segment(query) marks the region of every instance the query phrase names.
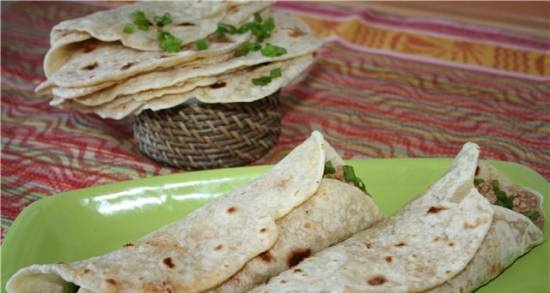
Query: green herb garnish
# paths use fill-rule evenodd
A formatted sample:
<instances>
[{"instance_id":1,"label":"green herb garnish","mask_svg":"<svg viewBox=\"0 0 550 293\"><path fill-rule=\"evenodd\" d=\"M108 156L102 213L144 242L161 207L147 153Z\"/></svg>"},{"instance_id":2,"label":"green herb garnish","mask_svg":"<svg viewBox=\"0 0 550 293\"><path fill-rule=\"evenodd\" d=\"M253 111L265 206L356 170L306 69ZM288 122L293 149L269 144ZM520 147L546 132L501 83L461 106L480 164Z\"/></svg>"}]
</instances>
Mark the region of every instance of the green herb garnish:
<instances>
[{"instance_id":1,"label":"green herb garnish","mask_svg":"<svg viewBox=\"0 0 550 293\"><path fill-rule=\"evenodd\" d=\"M287 50L284 48L268 43L267 44L263 49L262 47L261 51L262 55L268 57L277 57L283 55L287 53Z\"/></svg>"},{"instance_id":2,"label":"green herb garnish","mask_svg":"<svg viewBox=\"0 0 550 293\"><path fill-rule=\"evenodd\" d=\"M240 47L235 51L234 55L235 57L239 57L243 56L248 55L249 52L254 51L258 51L261 47L261 45L257 43L252 43L247 41Z\"/></svg>"},{"instance_id":3,"label":"green herb garnish","mask_svg":"<svg viewBox=\"0 0 550 293\"><path fill-rule=\"evenodd\" d=\"M161 27L168 24L172 23L171 14L168 12L167 11L164 15L160 16L154 16L154 18L153 19L157 26Z\"/></svg>"},{"instance_id":4,"label":"green herb garnish","mask_svg":"<svg viewBox=\"0 0 550 293\"><path fill-rule=\"evenodd\" d=\"M324 174L333 174L337 171L330 160L326 162L324 168Z\"/></svg>"},{"instance_id":5,"label":"green herb garnish","mask_svg":"<svg viewBox=\"0 0 550 293\"><path fill-rule=\"evenodd\" d=\"M228 24L222 23L218 23L218 28L217 26L216 34L221 37L225 35L226 33L230 34L234 34L237 32L237 28L235 26Z\"/></svg>"},{"instance_id":6,"label":"green herb garnish","mask_svg":"<svg viewBox=\"0 0 550 293\"><path fill-rule=\"evenodd\" d=\"M152 24L146 17L143 11L141 11L137 10L139 11L135 11L131 14L133 21L133 22L138 28L139 29L143 31L147 31Z\"/></svg>"},{"instance_id":7,"label":"green herb garnish","mask_svg":"<svg viewBox=\"0 0 550 293\"><path fill-rule=\"evenodd\" d=\"M275 68L277 69L272 69L269 76L263 76L258 78L252 79L252 83L255 85L262 86L264 86L268 84L274 79L282 76L282 72L281 68Z\"/></svg>"},{"instance_id":8,"label":"green herb garnish","mask_svg":"<svg viewBox=\"0 0 550 293\"><path fill-rule=\"evenodd\" d=\"M159 29L157 32L157 36L160 48L167 52L179 52L181 49L181 40L177 38L170 33L166 31Z\"/></svg>"},{"instance_id":9,"label":"green herb garnish","mask_svg":"<svg viewBox=\"0 0 550 293\"><path fill-rule=\"evenodd\" d=\"M354 182L353 182L355 186L362 190L362 191L367 192L366 189L366 187L364 183L359 177L355 177L355 178Z\"/></svg>"},{"instance_id":10,"label":"green herb garnish","mask_svg":"<svg viewBox=\"0 0 550 293\"><path fill-rule=\"evenodd\" d=\"M64 286L63 291L63 293L76 293L78 291L79 287L73 283L68 283Z\"/></svg>"},{"instance_id":11,"label":"green herb garnish","mask_svg":"<svg viewBox=\"0 0 550 293\"><path fill-rule=\"evenodd\" d=\"M505 192L500 189L500 184L498 180L492 180L491 183L492 189L496 196L496 199L495 204L510 209L514 208L513 207L513 201L512 197L509 197Z\"/></svg>"},{"instance_id":12,"label":"green herb garnish","mask_svg":"<svg viewBox=\"0 0 550 293\"><path fill-rule=\"evenodd\" d=\"M263 20L260 14L261 13L256 12L255 14L254 12L254 21L258 23L261 23Z\"/></svg>"},{"instance_id":13,"label":"green herb garnish","mask_svg":"<svg viewBox=\"0 0 550 293\"><path fill-rule=\"evenodd\" d=\"M344 165L343 168L344 178L346 182L354 182L354 181L356 177L353 167L348 165Z\"/></svg>"},{"instance_id":14,"label":"green herb garnish","mask_svg":"<svg viewBox=\"0 0 550 293\"><path fill-rule=\"evenodd\" d=\"M476 187L484 182L484 180L480 178L474 178L474 184Z\"/></svg>"},{"instance_id":15,"label":"green herb garnish","mask_svg":"<svg viewBox=\"0 0 550 293\"><path fill-rule=\"evenodd\" d=\"M541 214L537 211L535 210L531 210L533 211L529 211L524 213L523 214L527 217L532 221L535 221L540 215Z\"/></svg>"},{"instance_id":16,"label":"green herb garnish","mask_svg":"<svg viewBox=\"0 0 550 293\"><path fill-rule=\"evenodd\" d=\"M271 78L277 78L282 76L282 73L281 68L278 68L271 70L270 75Z\"/></svg>"},{"instance_id":17,"label":"green herb garnish","mask_svg":"<svg viewBox=\"0 0 550 293\"><path fill-rule=\"evenodd\" d=\"M124 26L123 31L125 33L133 33L134 31L134 24L130 23L128 23Z\"/></svg>"},{"instance_id":18,"label":"green herb garnish","mask_svg":"<svg viewBox=\"0 0 550 293\"><path fill-rule=\"evenodd\" d=\"M272 78L269 76L263 76L261 77L252 79L252 83L255 85L260 86L264 86L268 84L272 81Z\"/></svg>"},{"instance_id":19,"label":"green herb garnish","mask_svg":"<svg viewBox=\"0 0 550 293\"><path fill-rule=\"evenodd\" d=\"M204 50L208 49L208 43L206 39L200 39L196 41L196 44L197 50Z\"/></svg>"}]
</instances>

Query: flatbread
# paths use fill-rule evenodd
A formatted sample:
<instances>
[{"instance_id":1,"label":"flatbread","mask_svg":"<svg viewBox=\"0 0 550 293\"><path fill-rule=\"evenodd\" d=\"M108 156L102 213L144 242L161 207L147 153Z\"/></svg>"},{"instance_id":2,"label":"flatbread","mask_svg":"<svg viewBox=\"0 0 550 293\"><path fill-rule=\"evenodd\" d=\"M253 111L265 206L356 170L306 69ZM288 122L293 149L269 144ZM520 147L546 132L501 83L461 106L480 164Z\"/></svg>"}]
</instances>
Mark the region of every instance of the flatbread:
<instances>
[{"instance_id":1,"label":"flatbread","mask_svg":"<svg viewBox=\"0 0 550 293\"><path fill-rule=\"evenodd\" d=\"M518 258L530 250L537 245L543 242L544 238L543 232L526 217L511 210L498 206L493 205L494 213L493 222L490 229L476 254L472 260L461 273L443 284L425 292L434 293L459 292L467 293L472 292L498 275Z\"/></svg>"},{"instance_id":2,"label":"flatbread","mask_svg":"<svg viewBox=\"0 0 550 293\"><path fill-rule=\"evenodd\" d=\"M314 60L311 54L293 59L270 63L236 72L197 80L188 84L166 90L156 91L146 94L138 94L135 100L132 95L120 97L110 102L97 106L86 106L72 100L66 101L57 105L62 108L72 108L86 113L95 112L103 118L121 119L133 113L137 115L142 111L149 109L156 111L173 107L192 100L208 103L220 103L251 102L268 96L285 86L303 72ZM258 86L253 84L252 79L270 75L271 70L281 68L282 76L274 79L266 86ZM170 92L182 92L177 94L167 94L154 99L154 96ZM51 103L56 103L55 98Z\"/></svg>"},{"instance_id":3,"label":"flatbread","mask_svg":"<svg viewBox=\"0 0 550 293\"><path fill-rule=\"evenodd\" d=\"M216 75L235 69L259 64L269 62L289 59L304 55L310 54L320 47L324 41L311 34L308 26L296 17L283 12L273 12L272 15L276 23L276 27L270 39L265 41L284 47L288 52L281 56L273 58L264 56L259 52L253 52L245 56L230 59L219 64L212 64L195 68L190 68L184 65L175 67L169 70L150 72L132 77L117 85L97 92L92 95L79 98L82 100L88 100L97 105L108 102L121 95L127 95L153 89L157 89L166 88L193 78Z\"/></svg>"},{"instance_id":4,"label":"flatbread","mask_svg":"<svg viewBox=\"0 0 550 293\"><path fill-rule=\"evenodd\" d=\"M312 197L320 185L326 157L323 136L318 132L313 132L310 138L296 148L264 175L248 184L231 192L196 210L181 220L158 230L138 241L106 255L68 264L34 265L20 270L8 280L7 289L8 293L60 293L65 282L72 282L90 292L114 293L137 292L176 292L196 293L214 287L235 274L250 260L273 246L279 235L279 228L275 222Z\"/></svg>"},{"instance_id":5,"label":"flatbread","mask_svg":"<svg viewBox=\"0 0 550 293\"><path fill-rule=\"evenodd\" d=\"M64 87L79 87L95 85L105 82L121 80L137 74L161 68L168 68L192 60L223 54L234 50L250 38L250 33L227 36L228 42L217 42L213 39L206 50L198 51L193 45L177 53L172 53L153 51L144 52L127 48L118 43L105 43L92 40L86 41L82 44L73 44L74 48L68 49L72 54L69 60L48 78L57 86Z\"/></svg>"},{"instance_id":6,"label":"flatbread","mask_svg":"<svg viewBox=\"0 0 550 293\"><path fill-rule=\"evenodd\" d=\"M254 289L250 293L321 292L421 292L443 283L462 271L475 255L486 235L492 222L494 212L489 202L478 192L473 183L479 152L478 146L467 142L457 157L453 165L442 178L425 193L405 206L395 215L341 243L327 249L299 264L295 269L286 271L271 279L268 284Z\"/></svg>"},{"instance_id":7,"label":"flatbread","mask_svg":"<svg viewBox=\"0 0 550 293\"><path fill-rule=\"evenodd\" d=\"M372 199L360 190L352 185L333 179L323 179L316 193L312 198L277 222L280 229L278 240L272 248L251 260L236 274L216 288L204 293L241 293L246 292L258 285L264 283L271 277L294 266L307 256L312 255L334 244L342 241L382 219L382 215Z\"/></svg>"}]
</instances>

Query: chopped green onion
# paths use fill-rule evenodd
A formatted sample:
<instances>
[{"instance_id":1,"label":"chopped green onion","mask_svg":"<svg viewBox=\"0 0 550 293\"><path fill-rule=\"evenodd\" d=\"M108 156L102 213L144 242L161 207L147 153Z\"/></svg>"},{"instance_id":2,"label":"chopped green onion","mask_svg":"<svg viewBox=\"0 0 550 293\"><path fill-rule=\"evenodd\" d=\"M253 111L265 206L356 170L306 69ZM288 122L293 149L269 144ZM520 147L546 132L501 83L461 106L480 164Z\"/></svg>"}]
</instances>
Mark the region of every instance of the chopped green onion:
<instances>
[{"instance_id":1,"label":"chopped green onion","mask_svg":"<svg viewBox=\"0 0 550 293\"><path fill-rule=\"evenodd\" d=\"M261 52L263 56L272 57L277 57L283 55L287 53L287 51L285 48L281 47L268 43L267 44L263 49L262 47Z\"/></svg>"},{"instance_id":2,"label":"chopped green onion","mask_svg":"<svg viewBox=\"0 0 550 293\"><path fill-rule=\"evenodd\" d=\"M227 33L230 34L234 34L237 32L237 28L235 26L228 24L222 23L218 23L218 26L216 32L218 35L219 36L223 36Z\"/></svg>"},{"instance_id":3,"label":"chopped green onion","mask_svg":"<svg viewBox=\"0 0 550 293\"><path fill-rule=\"evenodd\" d=\"M133 33L134 31L134 25L132 23L128 23L124 26L123 31L125 33Z\"/></svg>"},{"instance_id":4,"label":"chopped green onion","mask_svg":"<svg viewBox=\"0 0 550 293\"><path fill-rule=\"evenodd\" d=\"M256 12L255 14L254 12L254 21L258 23L261 23L263 20L260 14L261 13Z\"/></svg>"},{"instance_id":5,"label":"chopped green onion","mask_svg":"<svg viewBox=\"0 0 550 293\"><path fill-rule=\"evenodd\" d=\"M278 68L271 70L270 75L271 78L277 78L282 76L282 73L281 68Z\"/></svg>"},{"instance_id":6,"label":"chopped green onion","mask_svg":"<svg viewBox=\"0 0 550 293\"><path fill-rule=\"evenodd\" d=\"M485 181L482 179L478 178L474 178L474 185L477 186L483 183Z\"/></svg>"},{"instance_id":7,"label":"chopped green onion","mask_svg":"<svg viewBox=\"0 0 550 293\"><path fill-rule=\"evenodd\" d=\"M250 22L242 25L237 29L237 33L242 34L251 30L256 24L252 22Z\"/></svg>"},{"instance_id":8,"label":"chopped green onion","mask_svg":"<svg viewBox=\"0 0 550 293\"><path fill-rule=\"evenodd\" d=\"M156 24L156 25L161 27L168 24L172 23L171 14L168 12L167 12L162 16L154 16L154 18L153 19Z\"/></svg>"},{"instance_id":9,"label":"chopped green onion","mask_svg":"<svg viewBox=\"0 0 550 293\"><path fill-rule=\"evenodd\" d=\"M274 30L275 25L273 17L270 17L263 25L264 29L270 32Z\"/></svg>"},{"instance_id":10,"label":"chopped green onion","mask_svg":"<svg viewBox=\"0 0 550 293\"><path fill-rule=\"evenodd\" d=\"M354 182L354 181L356 177L353 167L348 165L344 165L343 168L344 178L346 182Z\"/></svg>"},{"instance_id":11,"label":"chopped green onion","mask_svg":"<svg viewBox=\"0 0 550 293\"><path fill-rule=\"evenodd\" d=\"M333 174L337 171L330 160L326 162L324 168L324 174Z\"/></svg>"},{"instance_id":12,"label":"chopped green onion","mask_svg":"<svg viewBox=\"0 0 550 293\"><path fill-rule=\"evenodd\" d=\"M366 189L366 187L364 183L359 177L355 177L354 184L357 187L362 190L362 191L367 192Z\"/></svg>"},{"instance_id":13,"label":"chopped green onion","mask_svg":"<svg viewBox=\"0 0 550 293\"><path fill-rule=\"evenodd\" d=\"M491 183L493 190L499 190L500 188L500 184L498 180L492 180Z\"/></svg>"},{"instance_id":14,"label":"chopped green onion","mask_svg":"<svg viewBox=\"0 0 550 293\"><path fill-rule=\"evenodd\" d=\"M200 39L196 41L196 46L198 50L204 50L208 49L208 43L206 39Z\"/></svg>"},{"instance_id":15,"label":"chopped green onion","mask_svg":"<svg viewBox=\"0 0 550 293\"><path fill-rule=\"evenodd\" d=\"M260 86L264 86L268 84L272 81L272 78L269 76L263 76L258 78L252 79L252 83L255 85Z\"/></svg>"},{"instance_id":16,"label":"chopped green onion","mask_svg":"<svg viewBox=\"0 0 550 293\"><path fill-rule=\"evenodd\" d=\"M133 22L138 28L139 29L143 31L147 31L149 27L152 23L147 19L143 11L135 11L131 14L133 21Z\"/></svg>"},{"instance_id":17,"label":"chopped green onion","mask_svg":"<svg viewBox=\"0 0 550 293\"><path fill-rule=\"evenodd\" d=\"M523 214L527 217L532 221L535 221L540 215L541 214L537 211L535 210L531 210L533 211L529 211L524 213Z\"/></svg>"},{"instance_id":18,"label":"chopped green onion","mask_svg":"<svg viewBox=\"0 0 550 293\"><path fill-rule=\"evenodd\" d=\"M76 293L78 291L79 287L73 283L68 283L64 286L63 291L63 293Z\"/></svg>"},{"instance_id":19,"label":"chopped green onion","mask_svg":"<svg viewBox=\"0 0 550 293\"><path fill-rule=\"evenodd\" d=\"M247 41L240 47L235 51L234 56L237 57L248 55L249 52L252 51L256 51L260 49L261 47L261 45L256 43L252 43Z\"/></svg>"},{"instance_id":20,"label":"chopped green onion","mask_svg":"<svg viewBox=\"0 0 550 293\"><path fill-rule=\"evenodd\" d=\"M159 43L159 47L165 51L168 52L179 52L181 49L181 40L177 38L170 33L166 31L159 29L157 32L157 36Z\"/></svg>"}]
</instances>

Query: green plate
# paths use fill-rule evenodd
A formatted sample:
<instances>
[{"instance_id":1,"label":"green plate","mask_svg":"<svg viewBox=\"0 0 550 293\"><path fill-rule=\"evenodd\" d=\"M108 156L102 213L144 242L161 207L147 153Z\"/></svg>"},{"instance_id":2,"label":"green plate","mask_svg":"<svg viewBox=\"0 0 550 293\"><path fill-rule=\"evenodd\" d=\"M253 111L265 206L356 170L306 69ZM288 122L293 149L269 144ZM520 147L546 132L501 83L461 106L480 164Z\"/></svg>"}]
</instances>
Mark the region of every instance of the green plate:
<instances>
[{"instance_id":1,"label":"green plate","mask_svg":"<svg viewBox=\"0 0 550 293\"><path fill-rule=\"evenodd\" d=\"M31 264L42 263L69 262L103 254L120 247L124 244L135 240L155 229L178 219L217 196L258 176L268 170L268 166L247 167L183 173L137 180L67 192L40 200L27 207L16 219L6 236L2 251L2 292L8 278L18 269ZM349 163L356 168L356 173L364 179L368 189L385 215L391 215L410 199L423 191L438 179L450 165L450 159L375 159L371 160L353 160ZM548 280L549 272L549 243L545 242L517 261L500 276L477 292L550 292ZM545 198L545 213L549 216L548 200L550 185L543 177L531 169L514 163L494 162L495 166L516 183L541 191ZM548 220L544 232L548 233Z\"/></svg>"}]
</instances>

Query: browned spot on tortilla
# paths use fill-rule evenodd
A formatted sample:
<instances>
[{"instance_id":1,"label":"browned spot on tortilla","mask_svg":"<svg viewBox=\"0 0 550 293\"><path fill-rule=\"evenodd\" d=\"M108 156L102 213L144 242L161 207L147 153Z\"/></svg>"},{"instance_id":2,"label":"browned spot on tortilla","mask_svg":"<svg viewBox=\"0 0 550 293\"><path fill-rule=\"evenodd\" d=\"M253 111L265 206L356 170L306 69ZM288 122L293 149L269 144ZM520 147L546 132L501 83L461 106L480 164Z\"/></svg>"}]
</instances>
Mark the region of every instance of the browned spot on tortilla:
<instances>
[{"instance_id":1,"label":"browned spot on tortilla","mask_svg":"<svg viewBox=\"0 0 550 293\"><path fill-rule=\"evenodd\" d=\"M172 260L171 257L167 257L163 259L163 263L170 268L174 268L175 266L175 265Z\"/></svg>"},{"instance_id":2,"label":"browned spot on tortilla","mask_svg":"<svg viewBox=\"0 0 550 293\"><path fill-rule=\"evenodd\" d=\"M227 213L231 214L232 213L236 212L237 208L235 207L231 207L227 209Z\"/></svg>"},{"instance_id":3,"label":"browned spot on tortilla","mask_svg":"<svg viewBox=\"0 0 550 293\"><path fill-rule=\"evenodd\" d=\"M387 281L385 277L383 276L380 275L372 277L367 281L369 285L373 286L377 286L382 285Z\"/></svg>"},{"instance_id":4,"label":"browned spot on tortilla","mask_svg":"<svg viewBox=\"0 0 550 293\"><path fill-rule=\"evenodd\" d=\"M437 242L437 241L441 240L441 237L437 236L436 235L433 239L433 242Z\"/></svg>"},{"instance_id":5,"label":"browned spot on tortilla","mask_svg":"<svg viewBox=\"0 0 550 293\"><path fill-rule=\"evenodd\" d=\"M210 88L215 89L222 88L226 86L226 82L222 81L217 81L217 82L209 86Z\"/></svg>"},{"instance_id":6,"label":"browned spot on tortilla","mask_svg":"<svg viewBox=\"0 0 550 293\"><path fill-rule=\"evenodd\" d=\"M449 248L450 247L452 247L456 244L455 243L451 241L451 242L448 243Z\"/></svg>"},{"instance_id":7,"label":"browned spot on tortilla","mask_svg":"<svg viewBox=\"0 0 550 293\"><path fill-rule=\"evenodd\" d=\"M235 5L230 5L228 9L228 12L233 13L235 13L239 11L239 7Z\"/></svg>"},{"instance_id":8,"label":"browned spot on tortilla","mask_svg":"<svg viewBox=\"0 0 550 293\"><path fill-rule=\"evenodd\" d=\"M216 35L216 36L212 38L212 42L215 43L231 43L231 39L230 39L226 36L225 35L223 36Z\"/></svg>"},{"instance_id":9,"label":"browned spot on tortilla","mask_svg":"<svg viewBox=\"0 0 550 293\"><path fill-rule=\"evenodd\" d=\"M464 222L464 226L463 224L464 229L472 229L478 227L478 226L487 222L487 219L485 218L477 218L474 223L472 223Z\"/></svg>"},{"instance_id":10,"label":"browned spot on tortilla","mask_svg":"<svg viewBox=\"0 0 550 293\"><path fill-rule=\"evenodd\" d=\"M402 242L400 242L394 245L396 247L402 247L406 245L406 243Z\"/></svg>"},{"instance_id":11,"label":"browned spot on tortilla","mask_svg":"<svg viewBox=\"0 0 550 293\"><path fill-rule=\"evenodd\" d=\"M460 293L464 293L464 289L462 286L459 290Z\"/></svg>"},{"instance_id":12,"label":"browned spot on tortilla","mask_svg":"<svg viewBox=\"0 0 550 293\"><path fill-rule=\"evenodd\" d=\"M305 33L303 31L296 27L294 27L289 31L288 36L289 36L293 38L299 37L305 35Z\"/></svg>"},{"instance_id":13,"label":"browned spot on tortilla","mask_svg":"<svg viewBox=\"0 0 550 293\"><path fill-rule=\"evenodd\" d=\"M268 263L272 261L273 259L274 261L274 258L269 251L266 251L262 253L259 256L262 260L263 261Z\"/></svg>"},{"instance_id":14,"label":"browned spot on tortilla","mask_svg":"<svg viewBox=\"0 0 550 293\"><path fill-rule=\"evenodd\" d=\"M301 269L297 268L293 270L295 273L303 272Z\"/></svg>"},{"instance_id":15,"label":"browned spot on tortilla","mask_svg":"<svg viewBox=\"0 0 550 293\"><path fill-rule=\"evenodd\" d=\"M280 283L285 284L286 282L286 280L281 280Z\"/></svg>"},{"instance_id":16,"label":"browned spot on tortilla","mask_svg":"<svg viewBox=\"0 0 550 293\"><path fill-rule=\"evenodd\" d=\"M299 248L294 250L288 255L287 259L287 263L288 267L294 267L306 258L310 256L312 251L308 248L302 249L304 248Z\"/></svg>"},{"instance_id":17,"label":"browned spot on tortilla","mask_svg":"<svg viewBox=\"0 0 550 293\"><path fill-rule=\"evenodd\" d=\"M412 257L415 258L418 256L416 254L412 254Z\"/></svg>"},{"instance_id":18,"label":"browned spot on tortilla","mask_svg":"<svg viewBox=\"0 0 550 293\"><path fill-rule=\"evenodd\" d=\"M288 185L291 180L290 178L284 178L286 179L281 179L275 182L275 187L280 190L286 189Z\"/></svg>"},{"instance_id":19,"label":"browned spot on tortilla","mask_svg":"<svg viewBox=\"0 0 550 293\"><path fill-rule=\"evenodd\" d=\"M98 65L98 63L96 62L89 64L81 68L83 70L91 70L95 69Z\"/></svg>"},{"instance_id":20,"label":"browned spot on tortilla","mask_svg":"<svg viewBox=\"0 0 550 293\"><path fill-rule=\"evenodd\" d=\"M447 207L439 206L433 206L428 209L427 214L432 214L439 213L440 211L448 209Z\"/></svg>"},{"instance_id":21,"label":"browned spot on tortilla","mask_svg":"<svg viewBox=\"0 0 550 293\"><path fill-rule=\"evenodd\" d=\"M83 48L83 52L86 53L88 53L96 49L97 47L97 43L95 42L89 42L91 43L87 43L85 47Z\"/></svg>"},{"instance_id":22,"label":"browned spot on tortilla","mask_svg":"<svg viewBox=\"0 0 550 293\"><path fill-rule=\"evenodd\" d=\"M392 256L386 256L385 259L386 262L391 263L392 261Z\"/></svg>"},{"instance_id":23,"label":"browned spot on tortilla","mask_svg":"<svg viewBox=\"0 0 550 293\"><path fill-rule=\"evenodd\" d=\"M132 243L127 243L122 246L124 247L131 247L136 246Z\"/></svg>"},{"instance_id":24,"label":"browned spot on tortilla","mask_svg":"<svg viewBox=\"0 0 550 293\"><path fill-rule=\"evenodd\" d=\"M216 250L218 251L222 249L224 247L222 246L224 245L220 244L216 246L215 249Z\"/></svg>"},{"instance_id":25,"label":"browned spot on tortilla","mask_svg":"<svg viewBox=\"0 0 550 293\"><path fill-rule=\"evenodd\" d=\"M159 58L160 59L166 58L171 56L169 55L160 55Z\"/></svg>"},{"instance_id":26,"label":"browned spot on tortilla","mask_svg":"<svg viewBox=\"0 0 550 293\"><path fill-rule=\"evenodd\" d=\"M369 249L373 246L372 245L371 243L365 243L366 248Z\"/></svg>"},{"instance_id":27,"label":"browned spot on tortilla","mask_svg":"<svg viewBox=\"0 0 550 293\"><path fill-rule=\"evenodd\" d=\"M190 22L185 22L181 23L175 25L177 26L195 26L195 24Z\"/></svg>"},{"instance_id":28,"label":"browned spot on tortilla","mask_svg":"<svg viewBox=\"0 0 550 293\"><path fill-rule=\"evenodd\" d=\"M265 233L267 230L267 228L261 228L260 231L260 233Z\"/></svg>"},{"instance_id":29,"label":"browned spot on tortilla","mask_svg":"<svg viewBox=\"0 0 550 293\"><path fill-rule=\"evenodd\" d=\"M84 274L86 274L90 272L91 272L91 270L87 268L86 267L83 271Z\"/></svg>"},{"instance_id":30,"label":"browned spot on tortilla","mask_svg":"<svg viewBox=\"0 0 550 293\"><path fill-rule=\"evenodd\" d=\"M111 285L116 286L117 284L116 280L109 278L110 279L106 279L106 282L110 284Z\"/></svg>"},{"instance_id":31,"label":"browned spot on tortilla","mask_svg":"<svg viewBox=\"0 0 550 293\"><path fill-rule=\"evenodd\" d=\"M305 223L304 224L304 228L309 229L310 229L312 225L310 224L312 223L307 222Z\"/></svg>"},{"instance_id":32,"label":"browned spot on tortilla","mask_svg":"<svg viewBox=\"0 0 550 293\"><path fill-rule=\"evenodd\" d=\"M131 67L137 63L135 62L130 62L126 64L119 69L122 70L126 70L130 68Z\"/></svg>"},{"instance_id":33,"label":"browned spot on tortilla","mask_svg":"<svg viewBox=\"0 0 550 293\"><path fill-rule=\"evenodd\" d=\"M445 270L447 271L444 273L449 274L452 272L450 270Z\"/></svg>"},{"instance_id":34,"label":"browned spot on tortilla","mask_svg":"<svg viewBox=\"0 0 550 293\"><path fill-rule=\"evenodd\" d=\"M501 269L501 268L500 264L493 264L490 269L490 273L491 275L495 275L499 273L500 273Z\"/></svg>"},{"instance_id":35,"label":"browned spot on tortilla","mask_svg":"<svg viewBox=\"0 0 550 293\"><path fill-rule=\"evenodd\" d=\"M475 176L478 176L480 171L480 167L478 166L477 165L475 172Z\"/></svg>"}]
</instances>

